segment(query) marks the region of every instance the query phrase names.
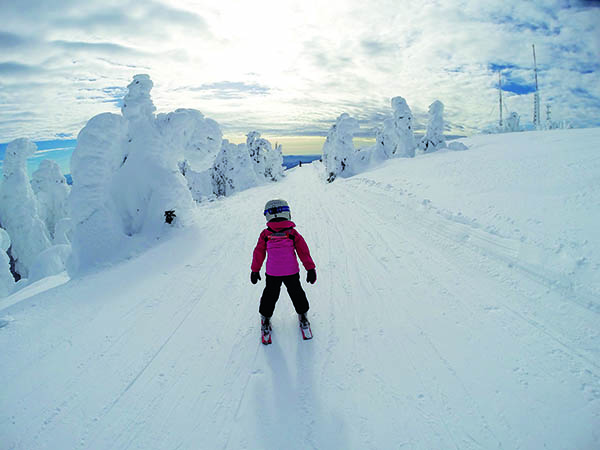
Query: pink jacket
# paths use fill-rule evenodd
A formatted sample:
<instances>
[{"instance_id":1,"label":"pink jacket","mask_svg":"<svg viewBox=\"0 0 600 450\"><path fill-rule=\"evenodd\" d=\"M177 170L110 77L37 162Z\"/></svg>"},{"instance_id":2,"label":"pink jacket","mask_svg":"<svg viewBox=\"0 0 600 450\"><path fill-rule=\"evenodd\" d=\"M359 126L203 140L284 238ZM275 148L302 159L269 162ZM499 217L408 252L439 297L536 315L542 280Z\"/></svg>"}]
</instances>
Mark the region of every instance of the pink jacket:
<instances>
[{"instance_id":1,"label":"pink jacket","mask_svg":"<svg viewBox=\"0 0 600 450\"><path fill-rule=\"evenodd\" d=\"M294 229L295 225L293 221L283 221L279 222L268 222L268 228L262 231L260 235L256 246L253 252L253 258L251 268L251 272L259 272L266 256L268 255L266 266L266 274L273 276L285 276L295 274L299 272L299 266L296 253L302 262L307 271L315 268L315 264L312 259L307 245L304 239L299 232Z\"/></svg>"}]
</instances>

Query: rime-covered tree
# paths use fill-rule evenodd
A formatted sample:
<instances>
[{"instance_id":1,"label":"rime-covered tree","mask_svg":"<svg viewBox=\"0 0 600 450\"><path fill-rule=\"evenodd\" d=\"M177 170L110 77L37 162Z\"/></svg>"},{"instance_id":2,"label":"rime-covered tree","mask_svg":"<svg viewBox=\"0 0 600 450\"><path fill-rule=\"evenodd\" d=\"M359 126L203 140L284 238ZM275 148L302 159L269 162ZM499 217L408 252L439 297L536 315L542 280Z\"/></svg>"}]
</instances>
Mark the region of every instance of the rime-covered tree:
<instances>
[{"instance_id":1,"label":"rime-covered tree","mask_svg":"<svg viewBox=\"0 0 600 450\"><path fill-rule=\"evenodd\" d=\"M10 237L4 229L0 228L0 298L11 294L14 289L15 281L10 269L10 259L7 252L11 245Z\"/></svg>"},{"instance_id":2,"label":"rime-covered tree","mask_svg":"<svg viewBox=\"0 0 600 450\"><path fill-rule=\"evenodd\" d=\"M126 239L126 235L114 201L114 195L119 195L114 180L117 172L127 159L124 143L127 135L127 122L122 116L110 113L104 113L91 118L78 135L76 148L71 158L71 172L74 182L69 200L72 221L74 225L71 243L72 252L68 265L69 272L73 275L94 267L110 259L117 248L121 247Z\"/></svg>"},{"instance_id":3,"label":"rime-covered tree","mask_svg":"<svg viewBox=\"0 0 600 450\"><path fill-rule=\"evenodd\" d=\"M254 163L251 158L246 144L234 144L225 139L223 140L221 150L217 156L212 171L213 192L218 196L228 196L235 192L260 184L254 168Z\"/></svg>"},{"instance_id":4,"label":"rime-covered tree","mask_svg":"<svg viewBox=\"0 0 600 450\"><path fill-rule=\"evenodd\" d=\"M163 227L165 211L176 210L178 224L184 222L189 218L193 202L187 183L179 168L179 164L184 158L184 144L187 137L178 135L187 122L187 117L182 118L183 126L179 124L167 132L168 140L161 133L161 128L154 115L155 108L150 95L153 84L148 75L136 75L128 87L128 93L125 97L122 112L127 123L128 131L125 145L127 158L115 176L115 190L120 194L113 197L127 234L133 235L141 233L160 234ZM188 113L179 115L190 117ZM176 141L178 145L169 145Z\"/></svg>"},{"instance_id":5,"label":"rime-covered tree","mask_svg":"<svg viewBox=\"0 0 600 450\"><path fill-rule=\"evenodd\" d=\"M40 253L50 247L50 237L44 223L38 215L38 202L30 183L26 168L27 158L33 155L37 149L36 145L27 139L22 138L15 140L8 144L3 165L3 178L0 193L0 224L10 235L12 243L10 253L15 265L15 270L22 278L28 278L29 268Z\"/></svg>"},{"instance_id":6,"label":"rime-covered tree","mask_svg":"<svg viewBox=\"0 0 600 450\"><path fill-rule=\"evenodd\" d=\"M264 179L268 181L277 181L283 177L283 159L280 145L273 149L271 143L267 140L261 137L260 133L254 130L248 134L246 143L250 157L253 163L255 171L259 179Z\"/></svg>"},{"instance_id":7,"label":"rime-covered tree","mask_svg":"<svg viewBox=\"0 0 600 450\"><path fill-rule=\"evenodd\" d=\"M443 116L444 106L442 102L436 99L429 107L428 116L428 124L426 134L421 140L419 146L420 149L427 152L433 152L446 147L446 144L444 136L444 123Z\"/></svg>"},{"instance_id":8,"label":"rime-covered tree","mask_svg":"<svg viewBox=\"0 0 600 450\"><path fill-rule=\"evenodd\" d=\"M322 151L327 174L327 181L332 182L339 176L348 176L352 175L351 162L356 151L353 142L353 137L359 128L359 124L357 120L351 117L347 113L343 113L336 119L336 123L329 129Z\"/></svg>"},{"instance_id":9,"label":"rime-covered tree","mask_svg":"<svg viewBox=\"0 0 600 450\"><path fill-rule=\"evenodd\" d=\"M62 219L68 216L68 207L67 200L70 190L65 178L62 174L60 168L56 162L49 160L43 160L38 169L33 174L31 182L33 190L37 197L40 217L44 222L52 239L54 238L56 224Z\"/></svg>"},{"instance_id":10,"label":"rime-covered tree","mask_svg":"<svg viewBox=\"0 0 600 450\"><path fill-rule=\"evenodd\" d=\"M157 115L156 122L165 146L180 149L177 153L183 152L183 158L188 169L198 172L205 170L212 166L216 156L221 148L222 132L217 122L204 116L200 111L193 109L184 109L180 108L172 112Z\"/></svg>"},{"instance_id":11,"label":"rime-covered tree","mask_svg":"<svg viewBox=\"0 0 600 450\"><path fill-rule=\"evenodd\" d=\"M520 122L520 118L519 114L515 112L511 112L509 116L506 120L505 126L505 130L509 132L516 132L521 130L519 122Z\"/></svg>"},{"instance_id":12,"label":"rime-covered tree","mask_svg":"<svg viewBox=\"0 0 600 450\"><path fill-rule=\"evenodd\" d=\"M404 98L398 96L391 99L391 104L393 112L392 118L386 119L383 124L383 128L378 130L376 134L376 144L387 158L400 157L414 157L416 147L413 129L413 116L409 106Z\"/></svg>"}]
</instances>

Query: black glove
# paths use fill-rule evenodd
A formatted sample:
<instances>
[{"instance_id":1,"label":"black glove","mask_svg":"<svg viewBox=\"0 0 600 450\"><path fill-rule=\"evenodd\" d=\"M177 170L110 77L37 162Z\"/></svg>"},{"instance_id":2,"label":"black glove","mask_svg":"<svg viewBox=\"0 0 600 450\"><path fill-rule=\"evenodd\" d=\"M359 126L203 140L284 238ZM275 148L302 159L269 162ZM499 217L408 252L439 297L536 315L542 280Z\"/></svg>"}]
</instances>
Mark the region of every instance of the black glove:
<instances>
[{"instance_id":1,"label":"black glove","mask_svg":"<svg viewBox=\"0 0 600 450\"><path fill-rule=\"evenodd\" d=\"M314 268L307 271L307 276L306 281L311 284L313 284L315 283L317 278L316 271Z\"/></svg>"},{"instance_id":2,"label":"black glove","mask_svg":"<svg viewBox=\"0 0 600 450\"><path fill-rule=\"evenodd\" d=\"M258 272L251 272L250 281L251 279L252 284L255 284L259 281L257 280L261 280L260 273Z\"/></svg>"}]
</instances>

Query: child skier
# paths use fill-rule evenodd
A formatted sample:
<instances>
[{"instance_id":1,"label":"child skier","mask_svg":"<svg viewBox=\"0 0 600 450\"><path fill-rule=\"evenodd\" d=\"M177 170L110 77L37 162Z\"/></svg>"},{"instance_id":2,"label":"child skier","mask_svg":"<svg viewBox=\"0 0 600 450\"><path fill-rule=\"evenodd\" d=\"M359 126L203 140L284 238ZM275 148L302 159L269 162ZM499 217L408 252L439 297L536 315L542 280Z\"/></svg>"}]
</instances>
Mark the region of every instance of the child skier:
<instances>
[{"instance_id":1,"label":"child skier","mask_svg":"<svg viewBox=\"0 0 600 450\"><path fill-rule=\"evenodd\" d=\"M267 222L267 228L261 232L256 246L253 252L253 258L251 268L251 284L256 284L261 278L259 272L267 255L266 272L266 286L261 297L259 311L261 315L262 343L271 344L271 326L270 321L280 292L281 284L285 284L298 316L304 340L312 338L309 322L306 315L309 305L306 295L300 283L299 267L296 252L307 271L306 282L313 284L317 281L315 266L304 238L295 229L295 223L291 221L290 209L287 202L280 199L267 201L264 211Z\"/></svg>"}]
</instances>

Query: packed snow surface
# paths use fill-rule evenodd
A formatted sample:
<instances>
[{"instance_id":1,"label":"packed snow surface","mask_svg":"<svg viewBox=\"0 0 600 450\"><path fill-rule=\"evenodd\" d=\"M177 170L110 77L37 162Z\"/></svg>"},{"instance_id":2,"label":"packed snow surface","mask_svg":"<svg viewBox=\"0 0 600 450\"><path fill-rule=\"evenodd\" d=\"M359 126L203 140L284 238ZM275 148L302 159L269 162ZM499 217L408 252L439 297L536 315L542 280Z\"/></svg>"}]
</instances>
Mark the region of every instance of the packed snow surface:
<instances>
[{"instance_id":1,"label":"packed snow surface","mask_svg":"<svg viewBox=\"0 0 600 450\"><path fill-rule=\"evenodd\" d=\"M318 162L291 170L283 181L247 190L225 199L199 205L194 225L175 229L142 255L64 284L55 279L40 293L45 281L0 302L0 435L3 449L199 449L376 449L600 449L600 177L600 129L521 133L466 138L468 150L440 152L387 161L375 170L326 184L324 167ZM252 250L263 226L262 207L271 198L285 198L317 264L318 282L307 287L314 340L302 342L296 316L284 291L273 316L273 345L261 345L258 303L264 281L255 287L248 281Z\"/></svg>"}]
</instances>

